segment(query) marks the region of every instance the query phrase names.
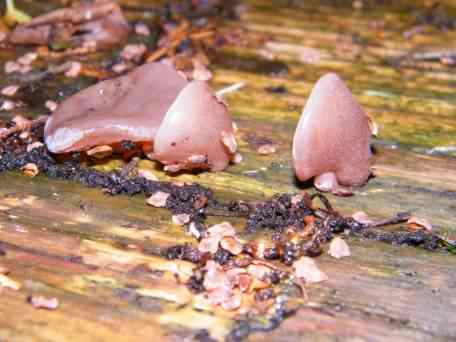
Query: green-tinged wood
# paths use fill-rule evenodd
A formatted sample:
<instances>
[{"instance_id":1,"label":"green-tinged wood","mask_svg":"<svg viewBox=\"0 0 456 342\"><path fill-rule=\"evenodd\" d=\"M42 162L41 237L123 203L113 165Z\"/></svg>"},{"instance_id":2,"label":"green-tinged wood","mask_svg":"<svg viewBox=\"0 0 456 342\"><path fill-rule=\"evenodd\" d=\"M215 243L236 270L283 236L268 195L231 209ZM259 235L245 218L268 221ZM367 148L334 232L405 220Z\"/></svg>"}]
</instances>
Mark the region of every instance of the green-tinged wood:
<instances>
[{"instance_id":1,"label":"green-tinged wood","mask_svg":"<svg viewBox=\"0 0 456 342\"><path fill-rule=\"evenodd\" d=\"M456 78L454 68L435 61L398 66L391 59L414 52L456 49L456 31L442 31L430 26L408 39L402 34L415 26L415 15L410 7L423 11L423 1L398 1L389 6L366 0L364 10L353 10L351 1L297 1L281 1L248 0L239 20L222 24L221 32L240 31L239 44L218 49L212 57L215 89L243 80L248 86L226 98L239 128L237 136L244 161L219 173L183 174L173 178L165 174L156 162L141 161L138 167L150 170L161 180L181 180L199 183L213 190L221 201L263 199L281 192L315 191L311 186L296 183L291 163L291 141L299 116L314 83L324 72L338 72L381 128L374 145L376 149L374 169L376 177L349 198L328 197L344 216L362 209L374 218L386 218L404 210L432 221L435 232L456 238L456 160L453 156L456 144ZM201 300L183 285L191 273L192 263L165 260L159 254L165 247L186 243L196 245L196 241L180 227L173 225L168 211L147 206L144 197L108 196L98 189L90 189L76 183L52 180L40 175L31 179L18 172L0 174L0 249L7 252L0 259L0 265L10 270L7 276L21 285L18 291L0 287L0 341L159 341L192 340L204 328L214 339L223 340L234 326L236 319L233 314L201 305ZM456 290L455 256L440 251L432 253L419 248L393 246L378 242L347 238L353 256L339 261L325 254L315 260L330 279L326 282L308 287L309 301L273 332L251 334L250 341L448 341L456 339ZM58 87L72 85L71 93L92 84L92 79L64 81L59 76L50 83L44 83L33 94L33 106L20 109L16 113L0 112L0 120L18 113L37 115L44 112L43 103L49 98L63 100ZM54 311L34 309L26 300L32 293L58 298L60 306ZM278 145L277 153L260 156L250 141L251 134L270 139ZM40 7L34 1L29 10L22 0L15 4L33 15L58 6L53 1ZM28 49L0 52L0 61L13 60ZM127 12L129 20L152 20L152 13ZM124 166L121 160L97 165L101 171ZM456 14L453 1L444 2L450 16ZM286 92L279 94L266 90L278 86L286 87ZM97 65L104 55L97 55L85 63ZM14 83L10 76L4 75L1 85ZM245 221L237 219L232 221L240 231ZM146 2L122 0L121 4L142 4ZM209 223L219 223L219 218L210 218Z\"/></svg>"}]
</instances>

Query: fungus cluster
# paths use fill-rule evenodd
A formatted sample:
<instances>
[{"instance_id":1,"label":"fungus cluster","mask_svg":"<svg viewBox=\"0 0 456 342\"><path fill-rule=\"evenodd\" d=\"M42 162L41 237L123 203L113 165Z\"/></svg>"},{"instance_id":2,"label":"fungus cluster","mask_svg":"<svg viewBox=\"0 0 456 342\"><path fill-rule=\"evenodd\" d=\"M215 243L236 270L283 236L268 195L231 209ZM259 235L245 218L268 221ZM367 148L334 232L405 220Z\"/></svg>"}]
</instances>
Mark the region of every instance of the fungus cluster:
<instances>
[{"instance_id":1,"label":"fungus cluster","mask_svg":"<svg viewBox=\"0 0 456 342\"><path fill-rule=\"evenodd\" d=\"M220 97L214 94L206 82L196 80L189 82L171 66L163 63L148 63L123 76L101 82L82 91L62 103L47 122L45 129L45 142L52 153L65 153L85 150L89 156L104 157L113 152L125 153L124 140L135 144L136 150L140 149L150 158L160 161L168 172L177 172L181 170L206 169L217 171L225 169L231 161L235 161L237 143L234 136L233 125L227 106ZM314 178L314 185L321 191L330 191L337 195L351 195L350 187L364 185L370 174L370 148L371 132L369 118L341 79L336 74L326 74L317 82L307 102L296 130L293 142L293 159L295 171L299 180L304 181Z\"/></svg>"},{"instance_id":2,"label":"fungus cluster","mask_svg":"<svg viewBox=\"0 0 456 342\"><path fill-rule=\"evenodd\" d=\"M167 171L174 172L185 169L207 169L217 171L225 169L236 153L237 144L233 132L233 123L227 107L211 90L205 82L199 81L188 82L183 76L170 66L162 63L148 63L123 76L101 82L78 93L63 102L48 120L45 127L45 141L49 150L54 153L62 153L85 151L91 156L105 156L113 151L123 153L125 149L123 142L127 141L133 143L145 153L149 158L158 160L164 164Z\"/></svg>"}]
</instances>

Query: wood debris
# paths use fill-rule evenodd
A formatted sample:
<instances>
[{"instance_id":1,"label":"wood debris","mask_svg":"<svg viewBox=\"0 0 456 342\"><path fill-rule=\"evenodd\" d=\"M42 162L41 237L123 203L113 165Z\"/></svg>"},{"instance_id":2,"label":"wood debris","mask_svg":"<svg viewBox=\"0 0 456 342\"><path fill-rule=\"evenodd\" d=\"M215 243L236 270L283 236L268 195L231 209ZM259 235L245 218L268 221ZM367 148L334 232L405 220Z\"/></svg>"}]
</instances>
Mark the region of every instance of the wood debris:
<instances>
[{"instance_id":1,"label":"wood debris","mask_svg":"<svg viewBox=\"0 0 456 342\"><path fill-rule=\"evenodd\" d=\"M21 286L22 285L18 282L9 277L4 274L0 274L0 287L8 288L16 291L20 290Z\"/></svg>"},{"instance_id":2,"label":"wood debris","mask_svg":"<svg viewBox=\"0 0 456 342\"><path fill-rule=\"evenodd\" d=\"M32 163L27 163L22 169L23 173L27 176L31 178L32 178L38 175L39 171L39 170L36 164Z\"/></svg>"},{"instance_id":3,"label":"wood debris","mask_svg":"<svg viewBox=\"0 0 456 342\"><path fill-rule=\"evenodd\" d=\"M319 269L315 262L312 258L303 256L292 264L295 271L295 275L299 278L304 279L306 283L310 284L322 282L327 280L328 276L323 272Z\"/></svg>"},{"instance_id":4,"label":"wood debris","mask_svg":"<svg viewBox=\"0 0 456 342\"><path fill-rule=\"evenodd\" d=\"M165 207L166 205L167 200L171 194L160 191L158 191L149 197L146 202L149 205L156 207Z\"/></svg>"},{"instance_id":5,"label":"wood debris","mask_svg":"<svg viewBox=\"0 0 456 342\"><path fill-rule=\"evenodd\" d=\"M331 242L329 248L328 254L337 259L350 256L351 255L350 250L348 245L342 238L338 236L331 240Z\"/></svg>"},{"instance_id":6,"label":"wood debris","mask_svg":"<svg viewBox=\"0 0 456 342\"><path fill-rule=\"evenodd\" d=\"M59 304L59 303L58 299L54 297L52 298L47 298L43 296L39 296L34 295L27 297L27 302L29 302L34 308L41 309L54 310L58 308Z\"/></svg>"},{"instance_id":7,"label":"wood debris","mask_svg":"<svg viewBox=\"0 0 456 342\"><path fill-rule=\"evenodd\" d=\"M407 226L409 230L415 231L421 229L423 229L428 231L432 231L433 228L432 225L427 219L414 216L412 216L407 222Z\"/></svg>"},{"instance_id":8,"label":"wood debris","mask_svg":"<svg viewBox=\"0 0 456 342\"><path fill-rule=\"evenodd\" d=\"M1 90L1 94L8 97L12 97L16 94L20 87L19 85L10 85L5 87Z\"/></svg>"}]
</instances>

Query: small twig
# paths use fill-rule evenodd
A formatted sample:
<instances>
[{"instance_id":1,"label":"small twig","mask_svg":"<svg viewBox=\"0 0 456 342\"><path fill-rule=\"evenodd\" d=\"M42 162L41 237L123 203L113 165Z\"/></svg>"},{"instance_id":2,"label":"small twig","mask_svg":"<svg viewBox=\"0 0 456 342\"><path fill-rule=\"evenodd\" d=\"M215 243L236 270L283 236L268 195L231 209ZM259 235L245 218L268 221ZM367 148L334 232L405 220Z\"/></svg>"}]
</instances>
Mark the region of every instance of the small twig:
<instances>
[{"instance_id":1,"label":"small twig","mask_svg":"<svg viewBox=\"0 0 456 342\"><path fill-rule=\"evenodd\" d=\"M238 212L217 212L209 210L206 209L204 212L207 216L216 217L232 217L243 218L248 217L248 214L242 214Z\"/></svg>"},{"instance_id":2,"label":"small twig","mask_svg":"<svg viewBox=\"0 0 456 342\"><path fill-rule=\"evenodd\" d=\"M51 75L55 75L66 72L67 71L71 68L72 64L72 62L65 62L65 63L55 66L49 66L47 70L39 72L34 72L24 75L14 77L14 79L21 83L29 83L42 81Z\"/></svg>"},{"instance_id":3,"label":"small twig","mask_svg":"<svg viewBox=\"0 0 456 342\"><path fill-rule=\"evenodd\" d=\"M391 61L395 63L401 63L405 61L439 61L443 59L451 59L456 58L456 50L442 50L440 51L434 51L420 52L410 53L396 57L392 57Z\"/></svg>"},{"instance_id":4,"label":"small twig","mask_svg":"<svg viewBox=\"0 0 456 342\"><path fill-rule=\"evenodd\" d=\"M227 94L230 93L236 92L237 91L244 87L247 84L244 82L239 82L221 89L216 92L216 96L218 97L222 97Z\"/></svg>"},{"instance_id":5,"label":"small twig","mask_svg":"<svg viewBox=\"0 0 456 342\"><path fill-rule=\"evenodd\" d=\"M190 23L187 21L182 21L180 25L173 31L167 36L168 41L165 45L160 47L151 53L147 58L147 62L151 63L156 61L163 57L172 53L189 35Z\"/></svg>"},{"instance_id":6,"label":"small twig","mask_svg":"<svg viewBox=\"0 0 456 342\"><path fill-rule=\"evenodd\" d=\"M89 53L94 52L97 50L95 46L79 46L81 47L68 48L62 51L52 51L48 49L50 48L44 47L40 48L37 50L40 57L52 59L57 60L59 60L69 56L78 56L85 55Z\"/></svg>"},{"instance_id":7,"label":"small twig","mask_svg":"<svg viewBox=\"0 0 456 342\"><path fill-rule=\"evenodd\" d=\"M136 157L134 157L129 163L122 168L121 173L121 177L123 178L127 178L135 168L136 168L140 161L140 158Z\"/></svg>"},{"instance_id":8,"label":"small twig","mask_svg":"<svg viewBox=\"0 0 456 342\"><path fill-rule=\"evenodd\" d=\"M389 225L393 225L406 222L411 216L412 215L408 212L403 212L396 214L394 217L382 220L377 221L369 224L365 224L364 223L363 228L375 228Z\"/></svg>"},{"instance_id":9,"label":"small twig","mask_svg":"<svg viewBox=\"0 0 456 342\"><path fill-rule=\"evenodd\" d=\"M413 60L419 60L426 61L439 60L443 58L452 58L456 57L456 50L444 50L442 51L435 51L421 52L415 53L410 56Z\"/></svg>"}]
</instances>

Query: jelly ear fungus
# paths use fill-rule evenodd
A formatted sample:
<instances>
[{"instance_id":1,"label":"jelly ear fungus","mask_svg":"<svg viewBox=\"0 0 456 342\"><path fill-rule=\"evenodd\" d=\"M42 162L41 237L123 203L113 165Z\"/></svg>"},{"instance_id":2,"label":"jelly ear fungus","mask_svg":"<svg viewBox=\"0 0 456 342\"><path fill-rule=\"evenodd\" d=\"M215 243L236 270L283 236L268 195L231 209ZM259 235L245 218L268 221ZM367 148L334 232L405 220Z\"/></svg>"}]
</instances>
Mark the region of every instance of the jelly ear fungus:
<instances>
[{"instance_id":1,"label":"jelly ear fungus","mask_svg":"<svg viewBox=\"0 0 456 342\"><path fill-rule=\"evenodd\" d=\"M236 153L237 145L233 130L233 123L226 104L216 96L205 82L199 81L191 81L181 92L169 109L157 133L154 145L154 158L165 164L165 170L172 172L194 169L208 169L212 171L219 171L225 169Z\"/></svg>"},{"instance_id":2,"label":"jelly ear fungus","mask_svg":"<svg viewBox=\"0 0 456 342\"><path fill-rule=\"evenodd\" d=\"M297 178L302 181L306 181L314 177L314 186L321 191L330 191L337 195L351 195L350 186L360 186L366 183L370 174L370 166L371 152L370 148L371 134L368 117L340 77L332 72L320 78L315 85L306 104L296 129L293 141L293 162Z\"/></svg>"}]
</instances>

